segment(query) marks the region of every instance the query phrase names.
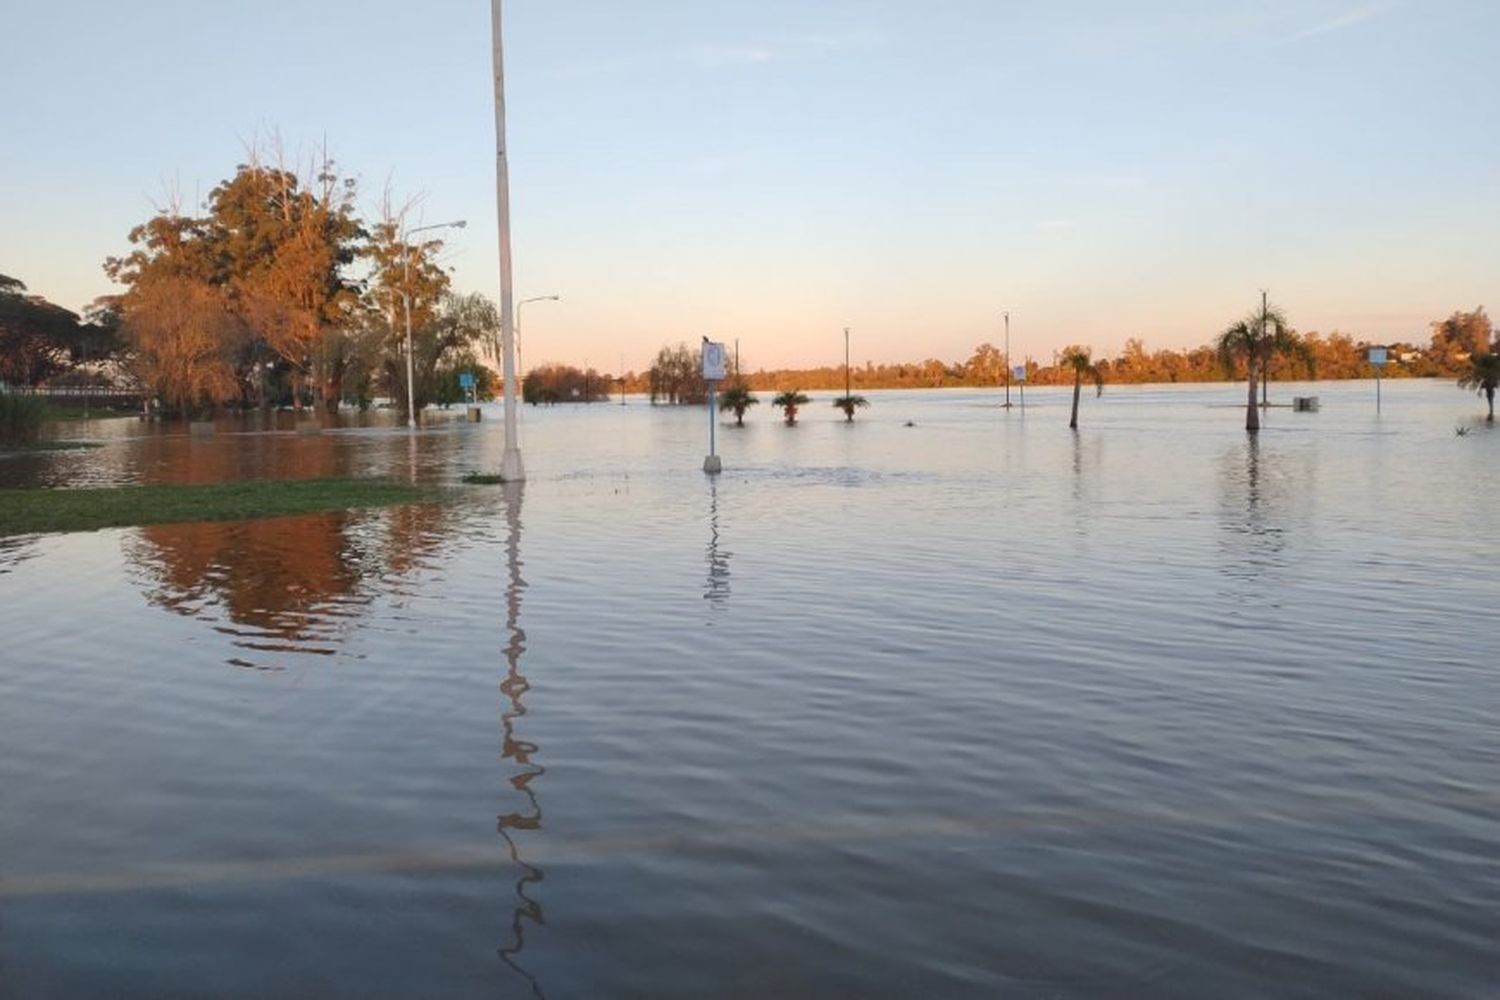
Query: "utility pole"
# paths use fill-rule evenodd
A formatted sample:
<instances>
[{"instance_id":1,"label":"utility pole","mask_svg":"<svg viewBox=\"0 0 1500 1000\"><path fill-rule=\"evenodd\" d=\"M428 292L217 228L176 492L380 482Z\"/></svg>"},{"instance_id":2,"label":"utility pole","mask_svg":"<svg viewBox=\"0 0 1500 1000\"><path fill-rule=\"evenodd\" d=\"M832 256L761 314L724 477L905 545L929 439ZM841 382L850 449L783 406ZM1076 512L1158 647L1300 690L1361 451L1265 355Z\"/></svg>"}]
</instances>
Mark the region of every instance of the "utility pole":
<instances>
[{"instance_id":1,"label":"utility pole","mask_svg":"<svg viewBox=\"0 0 1500 1000\"><path fill-rule=\"evenodd\" d=\"M850 362L849 337L850 333L849 327L844 327L845 351L846 387L845 399L847 403L852 393Z\"/></svg>"},{"instance_id":2,"label":"utility pole","mask_svg":"<svg viewBox=\"0 0 1500 1000\"><path fill-rule=\"evenodd\" d=\"M1003 312L1004 326L1005 360L1005 398L1004 407L1008 409L1011 407L1010 396L1011 372L1009 318L1008 311Z\"/></svg>"},{"instance_id":3,"label":"utility pole","mask_svg":"<svg viewBox=\"0 0 1500 1000\"><path fill-rule=\"evenodd\" d=\"M503 400L504 404L504 450L501 467L501 478L507 482L521 482L525 477L517 432L516 377L514 348L513 301L508 164L507 160L502 32L502 0L491 0L496 152L496 177L501 311Z\"/></svg>"},{"instance_id":4,"label":"utility pole","mask_svg":"<svg viewBox=\"0 0 1500 1000\"><path fill-rule=\"evenodd\" d=\"M414 408L414 358L411 310L410 277L410 266L411 248L403 242L403 292L406 358L407 428L415 431L416 423L416 412Z\"/></svg>"},{"instance_id":5,"label":"utility pole","mask_svg":"<svg viewBox=\"0 0 1500 1000\"><path fill-rule=\"evenodd\" d=\"M1267 330L1268 296L1267 289L1262 289L1261 338L1262 349L1265 355L1263 369L1261 373L1262 401L1262 409L1268 408L1268 382L1271 357L1271 346L1267 341Z\"/></svg>"}]
</instances>

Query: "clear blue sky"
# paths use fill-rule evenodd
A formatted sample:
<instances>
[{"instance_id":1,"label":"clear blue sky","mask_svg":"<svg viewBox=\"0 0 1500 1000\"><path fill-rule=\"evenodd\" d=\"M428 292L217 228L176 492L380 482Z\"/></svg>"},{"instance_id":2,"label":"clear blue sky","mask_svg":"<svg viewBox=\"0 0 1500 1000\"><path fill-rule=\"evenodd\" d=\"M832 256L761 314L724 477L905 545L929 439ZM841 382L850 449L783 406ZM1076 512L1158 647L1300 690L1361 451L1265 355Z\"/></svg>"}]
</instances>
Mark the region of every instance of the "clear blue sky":
<instances>
[{"instance_id":1,"label":"clear blue sky","mask_svg":"<svg viewBox=\"0 0 1500 1000\"><path fill-rule=\"evenodd\" d=\"M507 0L506 24L517 294L564 296L525 311L526 358L639 368L666 340L740 337L747 367L839 362L847 323L857 360L964 359L981 340L999 341L999 310L1011 309L1015 351L1041 358L1070 341L1113 352L1133 335L1156 347L1197 345L1252 306L1265 286L1301 330L1342 330L1371 339L1426 338L1426 323L1456 309L1500 302L1500 6L1495 0L1316 0L1008 3L1001 0ZM308 156L325 138L341 167L359 176L370 212L388 181L399 196L424 192L424 221L468 218L449 255L459 289L497 292L488 6L480 0L242 1L17 0L0 29L0 270L70 308L111 289L99 266L174 188L188 205L233 171L253 135L278 129L288 149Z\"/></svg>"}]
</instances>

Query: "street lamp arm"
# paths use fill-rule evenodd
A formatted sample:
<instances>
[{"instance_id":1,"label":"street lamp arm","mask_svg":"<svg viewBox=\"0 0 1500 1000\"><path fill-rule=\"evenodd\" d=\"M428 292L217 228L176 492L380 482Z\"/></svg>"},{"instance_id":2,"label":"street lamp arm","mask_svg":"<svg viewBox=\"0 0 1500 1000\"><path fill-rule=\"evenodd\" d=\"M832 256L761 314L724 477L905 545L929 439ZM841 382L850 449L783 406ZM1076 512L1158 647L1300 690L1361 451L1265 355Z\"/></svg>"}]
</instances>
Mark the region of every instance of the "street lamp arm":
<instances>
[{"instance_id":1,"label":"street lamp arm","mask_svg":"<svg viewBox=\"0 0 1500 1000\"><path fill-rule=\"evenodd\" d=\"M444 228L466 228L466 220L455 220L455 221L422 225L405 231L408 236L414 233Z\"/></svg>"},{"instance_id":2,"label":"street lamp arm","mask_svg":"<svg viewBox=\"0 0 1500 1000\"><path fill-rule=\"evenodd\" d=\"M521 362L521 340L520 342L522 312L525 304L542 301L560 301L560 295L552 294L531 297L520 300L515 306L515 318L513 330L513 334L516 351L516 370L524 373L524 367Z\"/></svg>"}]
</instances>

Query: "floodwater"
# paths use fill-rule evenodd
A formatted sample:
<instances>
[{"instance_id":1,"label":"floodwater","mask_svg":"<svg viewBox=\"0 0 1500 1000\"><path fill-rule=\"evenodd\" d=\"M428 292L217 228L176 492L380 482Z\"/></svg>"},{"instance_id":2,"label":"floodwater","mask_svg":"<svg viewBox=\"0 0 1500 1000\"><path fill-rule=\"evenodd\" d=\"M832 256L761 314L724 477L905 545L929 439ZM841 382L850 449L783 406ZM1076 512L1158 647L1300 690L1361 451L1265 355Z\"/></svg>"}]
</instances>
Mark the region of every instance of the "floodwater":
<instances>
[{"instance_id":1,"label":"floodwater","mask_svg":"<svg viewBox=\"0 0 1500 1000\"><path fill-rule=\"evenodd\" d=\"M790 429L763 402L743 429L719 426L724 474L703 476L707 413L641 402L524 412L525 486L461 488L447 504L269 520L0 539L0 994L23 996L647 997L1493 996L1500 987L1500 579L1500 433L1475 422L1482 402L1446 383L1386 382L1378 417L1372 383L1275 386L1275 399L1316 392L1321 413L1273 409L1259 440L1246 441L1236 386L1115 388L1083 400L1080 433L1069 433L1064 391L1031 389L1025 412L997 409L995 392L878 393L851 426L819 394ZM368 474L454 484L465 471L498 469L502 431L494 409L482 424L441 423L414 436L382 426L165 435L132 419L88 425L98 450L0 458L0 482L58 485Z\"/></svg>"}]
</instances>

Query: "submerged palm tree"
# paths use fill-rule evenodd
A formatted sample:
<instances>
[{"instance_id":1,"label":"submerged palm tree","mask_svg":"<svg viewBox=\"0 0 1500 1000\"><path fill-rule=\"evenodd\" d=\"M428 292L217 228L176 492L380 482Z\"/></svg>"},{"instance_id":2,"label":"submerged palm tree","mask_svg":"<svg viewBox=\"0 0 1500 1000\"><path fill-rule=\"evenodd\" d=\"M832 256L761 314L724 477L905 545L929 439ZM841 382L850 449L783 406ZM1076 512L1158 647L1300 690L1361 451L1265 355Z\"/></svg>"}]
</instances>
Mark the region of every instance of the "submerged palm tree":
<instances>
[{"instance_id":1,"label":"submerged palm tree","mask_svg":"<svg viewBox=\"0 0 1500 1000\"><path fill-rule=\"evenodd\" d=\"M797 412L799 407L809 402L809 397L795 389L780 392L772 401L773 405L783 409L787 426L795 425Z\"/></svg>"},{"instance_id":2,"label":"submerged palm tree","mask_svg":"<svg viewBox=\"0 0 1500 1000\"><path fill-rule=\"evenodd\" d=\"M1273 356L1278 353L1297 355L1310 361L1312 356L1309 347L1289 328L1282 310L1263 302L1261 307L1223 331L1216 342L1218 357L1225 372L1232 378L1241 359L1245 361L1247 376L1246 431L1252 433L1259 432L1260 416L1256 398L1256 379L1263 377Z\"/></svg>"},{"instance_id":3,"label":"submerged palm tree","mask_svg":"<svg viewBox=\"0 0 1500 1000\"><path fill-rule=\"evenodd\" d=\"M1494 423L1494 401L1497 388L1500 388L1500 349L1486 353L1473 353L1468 362L1468 366L1458 380L1458 387L1465 389L1473 389L1486 398L1488 406L1487 422Z\"/></svg>"},{"instance_id":4,"label":"submerged palm tree","mask_svg":"<svg viewBox=\"0 0 1500 1000\"><path fill-rule=\"evenodd\" d=\"M759 401L744 382L740 381L726 388L719 397L719 407L721 411L729 410L734 413L737 426L742 426L745 412L750 406L757 405Z\"/></svg>"},{"instance_id":5,"label":"submerged palm tree","mask_svg":"<svg viewBox=\"0 0 1500 1000\"><path fill-rule=\"evenodd\" d=\"M866 407L870 404L867 399L861 395L848 394L833 400L833 406L843 411L846 416L846 421L851 422L854 418L855 409Z\"/></svg>"},{"instance_id":6,"label":"submerged palm tree","mask_svg":"<svg viewBox=\"0 0 1500 1000\"><path fill-rule=\"evenodd\" d=\"M1066 370L1072 368L1074 375L1074 387L1071 416L1069 427L1076 430L1080 397L1083 378L1087 375L1096 385L1098 395L1102 395L1104 384L1104 374L1101 368L1091 360L1091 349L1079 346L1071 346L1064 349L1061 355L1060 366Z\"/></svg>"}]
</instances>

